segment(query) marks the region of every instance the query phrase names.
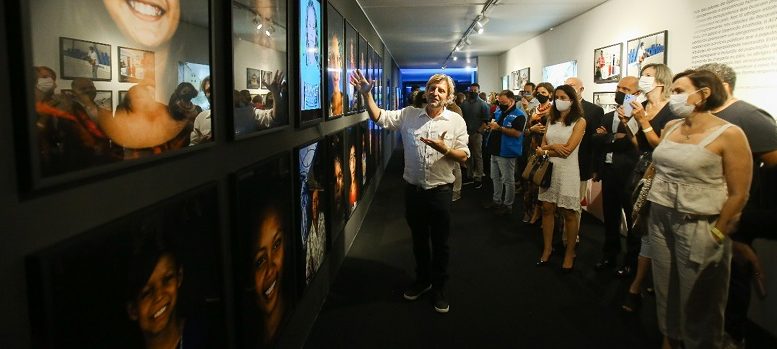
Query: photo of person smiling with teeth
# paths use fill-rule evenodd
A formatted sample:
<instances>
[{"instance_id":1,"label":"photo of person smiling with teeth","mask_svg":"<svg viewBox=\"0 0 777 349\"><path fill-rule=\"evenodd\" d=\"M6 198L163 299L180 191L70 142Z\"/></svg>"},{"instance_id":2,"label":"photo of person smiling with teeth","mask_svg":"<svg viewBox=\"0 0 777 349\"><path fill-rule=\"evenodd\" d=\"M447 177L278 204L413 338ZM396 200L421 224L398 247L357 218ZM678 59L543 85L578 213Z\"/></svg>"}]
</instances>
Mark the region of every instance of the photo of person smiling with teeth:
<instances>
[{"instance_id":1,"label":"photo of person smiling with teeth","mask_svg":"<svg viewBox=\"0 0 777 349\"><path fill-rule=\"evenodd\" d=\"M144 46L154 48L168 42L177 30L181 16L180 2L175 0L103 0L105 7L115 23L125 36Z\"/></svg>"}]
</instances>

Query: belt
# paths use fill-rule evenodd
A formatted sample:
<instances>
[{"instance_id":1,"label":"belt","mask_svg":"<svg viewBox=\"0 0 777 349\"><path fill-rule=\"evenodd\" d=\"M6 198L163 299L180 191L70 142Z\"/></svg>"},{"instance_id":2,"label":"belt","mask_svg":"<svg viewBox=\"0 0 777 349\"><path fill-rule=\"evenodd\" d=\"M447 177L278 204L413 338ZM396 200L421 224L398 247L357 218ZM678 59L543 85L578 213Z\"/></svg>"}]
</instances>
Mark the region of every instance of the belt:
<instances>
[{"instance_id":1,"label":"belt","mask_svg":"<svg viewBox=\"0 0 777 349\"><path fill-rule=\"evenodd\" d=\"M419 185L415 185L413 184L407 183L407 187L417 192L429 192L440 191L451 190L453 186L453 184L449 183L440 185L427 189Z\"/></svg>"}]
</instances>

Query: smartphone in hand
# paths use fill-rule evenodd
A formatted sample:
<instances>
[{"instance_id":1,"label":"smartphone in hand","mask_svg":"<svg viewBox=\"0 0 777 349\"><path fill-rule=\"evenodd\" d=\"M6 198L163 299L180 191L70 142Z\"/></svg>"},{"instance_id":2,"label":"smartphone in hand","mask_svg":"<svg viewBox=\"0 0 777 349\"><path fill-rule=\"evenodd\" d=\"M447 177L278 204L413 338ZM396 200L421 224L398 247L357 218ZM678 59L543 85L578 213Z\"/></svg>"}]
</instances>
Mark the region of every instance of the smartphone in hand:
<instances>
[{"instance_id":1,"label":"smartphone in hand","mask_svg":"<svg viewBox=\"0 0 777 349\"><path fill-rule=\"evenodd\" d=\"M623 106L624 116L628 117L632 117L633 108L630 103L632 100L636 100L636 96L628 94L627 94L624 99Z\"/></svg>"}]
</instances>

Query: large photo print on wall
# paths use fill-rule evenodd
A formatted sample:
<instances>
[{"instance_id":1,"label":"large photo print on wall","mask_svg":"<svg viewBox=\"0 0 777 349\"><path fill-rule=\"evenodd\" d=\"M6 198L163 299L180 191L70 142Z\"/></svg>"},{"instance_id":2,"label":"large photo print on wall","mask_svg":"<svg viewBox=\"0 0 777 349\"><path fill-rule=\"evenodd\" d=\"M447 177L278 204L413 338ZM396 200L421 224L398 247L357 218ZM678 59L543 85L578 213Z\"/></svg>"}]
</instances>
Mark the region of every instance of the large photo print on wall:
<instances>
[{"instance_id":1,"label":"large photo print on wall","mask_svg":"<svg viewBox=\"0 0 777 349\"><path fill-rule=\"evenodd\" d=\"M543 68L542 81L550 82L554 86L559 86L564 84L566 79L570 77L577 77L577 62L574 60L565 62L553 65L547 66Z\"/></svg>"},{"instance_id":2,"label":"large photo print on wall","mask_svg":"<svg viewBox=\"0 0 777 349\"><path fill-rule=\"evenodd\" d=\"M667 47L666 47L668 31L662 31L627 41L627 76L640 76L642 67L652 63L667 64Z\"/></svg>"},{"instance_id":3,"label":"large photo print on wall","mask_svg":"<svg viewBox=\"0 0 777 349\"><path fill-rule=\"evenodd\" d=\"M276 344L285 323L296 301L294 243L294 226L292 222L292 171L288 152L285 152L264 161L255 167L244 170L237 174L236 186L237 208L237 229L233 246L234 270L240 343L239 348L272 348Z\"/></svg>"},{"instance_id":4,"label":"large photo print on wall","mask_svg":"<svg viewBox=\"0 0 777 349\"><path fill-rule=\"evenodd\" d=\"M618 43L610 46L594 49L594 83L606 83L619 82L621 75L621 69L622 43Z\"/></svg>"},{"instance_id":5,"label":"large photo print on wall","mask_svg":"<svg viewBox=\"0 0 777 349\"><path fill-rule=\"evenodd\" d=\"M233 82L234 86L233 101L233 135L237 140L281 130L289 125L289 93L287 83L287 20L288 2L275 0L245 1L231 1L232 19Z\"/></svg>"},{"instance_id":6,"label":"large photo print on wall","mask_svg":"<svg viewBox=\"0 0 777 349\"><path fill-rule=\"evenodd\" d=\"M304 275L304 285L308 285L317 273L323 261L327 245L326 218L328 210L326 191L326 173L327 169L325 159L326 141L320 140L298 148L296 153L297 175L297 184L299 201L298 214L300 245L301 251L300 256L305 258L300 260L303 267L299 275Z\"/></svg>"},{"instance_id":7,"label":"large photo print on wall","mask_svg":"<svg viewBox=\"0 0 777 349\"><path fill-rule=\"evenodd\" d=\"M195 131L210 134L211 118L196 119L204 109L191 101L200 93L201 86L179 81L178 62L195 62L208 65L210 54L208 21L200 25L184 24L202 22L193 18L209 8L209 0L190 0L183 6L176 0L158 6L158 20L150 23L124 1L53 0L28 2L29 35L30 41L22 43L31 51L30 84L24 83L34 102L23 121L29 132L24 144L29 157L28 173L22 179L25 189L37 189L127 167L127 160L148 160L161 158L173 151L181 152L199 148L189 146L212 141L210 137L193 141L191 136ZM98 104L101 91L105 91L118 96L120 91L127 91L123 98L111 98L110 107ZM78 38L65 37L76 28L85 28L87 17L89 37ZM73 91L66 95L63 90Z\"/></svg>"},{"instance_id":8,"label":"large photo print on wall","mask_svg":"<svg viewBox=\"0 0 777 349\"><path fill-rule=\"evenodd\" d=\"M222 263L216 185L192 191L134 213L48 248L29 257L28 265L33 347L64 348L151 348L164 339L170 347L218 347L225 347Z\"/></svg>"},{"instance_id":9,"label":"large photo print on wall","mask_svg":"<svg viewBox=\"0 0 777 349\"><path fill-rule=\"evenodd\" d=\"M340 117L344 114L344 88L346 83L344 65L344 19L335 8L328 4L327 11L327 69L326 73L327 85L327 101L328 107L327 118L332 119Z\"/></svg>"},{"instance_id":10,"label":"large photo print on wall","mask_svg":"<svg viewBox=\"0 0 777 349\"><path fill-rule=\"evenodd\" d=\"M358 48L359 46L358 33L350 23L346 21L345 41L346 43L344 50L346 67L346 77L350 77L357 68L358 70ZM344 107L344 112L348 114L357 112L360 98L360 94L357 93L353 85L346 83L346 91Z\"/></svg>"},{"instance_id":11,"label":"large photo print on wall","mask_svg":"<svg viewBox=\"0 0 777 349\"><path fill-rule=\"evenodd\" d=\"M298 127L303 127L319 122L322 117L322 97L323 92L322 83L322 38L323 33L322 24L321 2L317 0L299 0L300 21L299 26L300 35L299 42L299 91L300 109Z\"/></svg>"},{"instance_id":12,"label":"large photo print on wall","mask_svg":"<svg viewBox=\"0 0 777 349\"><path fill-rule=\"evenodd\" d=\"M327 149L326 153L328 159L327 163L329 167L328 171L330 180L327 188L329 192L330 205L329 225L330 241L335 241L343 228L349 212L346 208L347 204L345 197L346 193L345 186L346 167L344 161L344 131L342 131L326 136Z\"/></svg>"},{"instance_id":13,"label":"large photo print on wall","mask_svg":"<svg viewBox=\"0 0 777 349\"><path fill-rule=\"evenodd\" d=\"M530 67L526 67L517 71L513 71L511 74L511 78L513 83L512 90L523 90L525 84L530 81Z\"/></svg>"}]
</instances>

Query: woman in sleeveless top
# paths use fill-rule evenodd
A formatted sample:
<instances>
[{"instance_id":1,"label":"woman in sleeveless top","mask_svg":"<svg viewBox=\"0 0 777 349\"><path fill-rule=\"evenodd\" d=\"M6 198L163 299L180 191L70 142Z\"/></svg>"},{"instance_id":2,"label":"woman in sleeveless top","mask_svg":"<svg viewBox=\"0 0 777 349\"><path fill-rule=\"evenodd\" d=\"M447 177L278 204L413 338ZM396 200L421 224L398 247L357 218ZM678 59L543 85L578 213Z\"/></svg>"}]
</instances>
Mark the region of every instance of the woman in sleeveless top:
<instances>
[{"instance_id":1,"label":"woman in sleeveless top","mask_svg":"<svg viewBox=\"0 0 777 349\"><path fill-rule=\"evenodd\" d=\"M583 111L574 89L568 85L560 85L554 92L554 102L549 115L549 125L540 147L536 148L536 154L549 156L553 166L550 186L546 188L539 188L538 200L542 202L542 227L544 247L541 257L536 266L546 266L551 254L555 212L557 207L563 217L567 241L574 242L577 236L579 225L577 214L581 210L580 203L580 176L578 160L578 147L585 132L586 122L583 116ZM562 269L563 272L571 272L574 265L576 243L567 243Z\"/></svg>"},{"instance_id":2,"label":"woman in sleeveless top","mask_svg":"<svg viewBox=\"0 0 777 349\"><path fill-rule=\"evenodd\" d=\"M523 153L527 155L541 145L545 132L548 116L552 106L551 96L553 91L553 86L547 82L541 82L535 89L534 96L540 104L528 111L528 117L525 132L528 141L523 142L528 145ZM537 199L539 187L528 180L524 180L523 188L525 188L524 195L524 216L523 221L533 224L540 218L540 206Z\"/></svg>"},{"instance_id":3,"label":"woman in sleeveless top","mask_svg":"<svg viewBox=\"0 0 777 349\"><path fill-rule=\"evenodd\" d=\"M668 123L652 156L656 172L648 199L652 204L648 224L659 327L665 337L664 348L719 348L723 346L724 314L730 269L731 241L726 237L747 200L752 172L752 159L745 135L739 128L709 113L727 100L724 88L717 75L705 70L690 70L674 76L670 106L673 112L684 119Z\"/></svg>"}]
</instances>

